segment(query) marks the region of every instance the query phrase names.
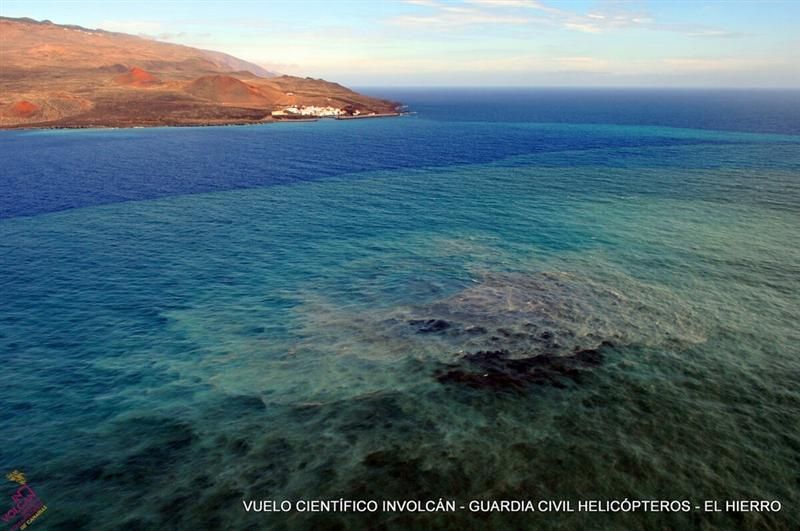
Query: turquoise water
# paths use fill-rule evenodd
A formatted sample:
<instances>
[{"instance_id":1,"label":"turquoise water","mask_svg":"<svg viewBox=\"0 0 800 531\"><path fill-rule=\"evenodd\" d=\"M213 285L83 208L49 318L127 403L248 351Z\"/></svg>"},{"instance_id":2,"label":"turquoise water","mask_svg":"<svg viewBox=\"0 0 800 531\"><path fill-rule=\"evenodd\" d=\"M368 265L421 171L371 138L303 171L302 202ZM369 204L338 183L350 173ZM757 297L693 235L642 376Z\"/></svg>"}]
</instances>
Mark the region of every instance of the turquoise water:
<instances>
[{"instance_id":1,"label":"turquoise water","mask_svg":"<svg viewBox=\"0 0 800 531\"><path fill-rule=\"evenodd\" d=\"M86 131L7 133L0 141L15 147L7 177L37 201L0 219L0 350L4 364L0 423L3 466L24 470L49 509L34 525L40 529L112 528L422 528L665 529L706 528L795 529L800 523L800 329L800 136L759 132L732 132L636 125L457 122L421 115L395 120L193 130ZM491 513L347 515L243 512L242 499L440 499L457 501L507 499L602 500L609 499L780 500L780 513ZM187 181L230 180L240 159L250 173L271 165L270 150L296 135L333 153L341 143L361 142L363 168L332 160L306 178L234 183L222 190L180 190L169 177L180 173ZM23 175L47 175L49 157L78 153L61 167L71 180L107 178L104 198L76 195L69 209L43 185L39 198L27 189ZM113 181L97 160L108 156L133 166L127 151L160 145L150 151L146 173L163 176L164 190ZM370 162L370 145L409 144L402 163ZM449 157L446 147L413 145L414 134L447 129L457 156ZM195 167L170 162L172 148L184 141L209 156ZM249 159L220 156L230 139ZM504 147L481 154L484 141Z\"/></svg>"}]
</instances>

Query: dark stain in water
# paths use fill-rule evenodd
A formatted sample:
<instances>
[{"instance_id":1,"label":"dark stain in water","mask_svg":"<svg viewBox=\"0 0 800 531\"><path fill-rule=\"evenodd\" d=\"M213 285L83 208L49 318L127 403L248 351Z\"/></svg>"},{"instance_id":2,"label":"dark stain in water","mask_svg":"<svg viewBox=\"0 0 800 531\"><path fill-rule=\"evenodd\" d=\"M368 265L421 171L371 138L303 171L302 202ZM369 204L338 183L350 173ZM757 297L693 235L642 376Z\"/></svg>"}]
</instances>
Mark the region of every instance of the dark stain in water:
<instances>
[{"instance_id":1,"label":"dark stain in water","mask_svg":"<svg viewBox=\"0 0 800 531\"><path fill-rule=\"evenodd\" d=\"M532 356L511 358L512 353L506 350L480 351L464 355L458 362L448 365L436 373L437 380L443 384L456 384L478 389L485 389L523 391L532 385L547 385L564 389L568 380L578 383L586 371L601 365L604 359L603 351L614 346L610 341L603 341L597 348L577 349L570 355L561 355L550 353L543 353Z\"/></svg>"},{"instance_id":2,"label":"dark stain in water","mask_svg":"<svg viewBox=\"0 0 800 531\"><path fill-rule=\"evenodd\" d=\"M442 332L450 328L451 324L447 321L442 319L413 319L408 321L410 325L417 327L417 333L421 334Z\"/></svg>"}]
</instances>

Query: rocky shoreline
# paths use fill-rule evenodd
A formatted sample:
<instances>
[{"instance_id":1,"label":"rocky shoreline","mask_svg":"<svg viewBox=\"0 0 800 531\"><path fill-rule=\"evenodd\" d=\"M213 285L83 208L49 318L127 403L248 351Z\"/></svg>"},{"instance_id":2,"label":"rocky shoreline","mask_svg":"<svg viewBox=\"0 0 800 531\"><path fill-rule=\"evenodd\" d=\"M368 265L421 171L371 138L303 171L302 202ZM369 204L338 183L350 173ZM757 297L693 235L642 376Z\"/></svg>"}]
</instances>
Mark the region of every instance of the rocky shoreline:
<instances>
[{"instance_id":1,"label":"rocky shoreline","mask_svg":"<svg viewBox=\"0 0 800 531\"><path fill-rule=\"evenodd\" d=\"M0 125L0 130L49 130L72 129L133 129L167 127L211 127L234 126L263 125L277 123L312 122L328 119L344 121L366 119L399 117L408 113L396 112L398 113L380 113L369 115L330 118L320 117L298 118L274 118L270 117L260 120L236 120L202 121L192 122L188 121L174 122L167 120L160 122L122 123L49 123Z\"/></svg>"}]
</instances>

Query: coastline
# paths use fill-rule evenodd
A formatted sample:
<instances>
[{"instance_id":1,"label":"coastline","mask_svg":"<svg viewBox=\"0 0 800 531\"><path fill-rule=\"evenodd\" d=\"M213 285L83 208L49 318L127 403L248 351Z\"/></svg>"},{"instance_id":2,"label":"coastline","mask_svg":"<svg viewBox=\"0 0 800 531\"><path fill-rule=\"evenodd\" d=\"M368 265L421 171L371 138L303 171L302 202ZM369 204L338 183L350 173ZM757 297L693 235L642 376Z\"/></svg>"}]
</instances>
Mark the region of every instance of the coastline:
<instances>
[{"instance_id":1,"label":"coastline","mask_svg":"<svg viewBox=\"0 0 800 531\"><path fill-rule=\"evenodd\" d=\"M173 127L208 127L231 126L264 125L276 123L309 122L315 122L328 119L335 120L353 120L375 118L386 118L399 117L409 113L397 112L395 113L379 113L361 116L339 117L334 118L320 117L277 119L270 117L260 120L229 120L190 122L160 123L121 123L117 124L101 123L83 124L79 123L69 124L48 123L0 125L0 131L23 130L47 130L70 129L127 129Z\"/></svg>"},{"instance_id":2,"label":"coastline","mask_svg":"<svg viewBox=\"0 0 800 531\"><path fill-rule=\"evenodd\" d=\"M365 115L349 116L338 116L334 118L337 120L354 120L374 118L382 118L399 116L405 114L410 114L408 113L399 113L378 113Z\"/></svg>"}]
</instances>

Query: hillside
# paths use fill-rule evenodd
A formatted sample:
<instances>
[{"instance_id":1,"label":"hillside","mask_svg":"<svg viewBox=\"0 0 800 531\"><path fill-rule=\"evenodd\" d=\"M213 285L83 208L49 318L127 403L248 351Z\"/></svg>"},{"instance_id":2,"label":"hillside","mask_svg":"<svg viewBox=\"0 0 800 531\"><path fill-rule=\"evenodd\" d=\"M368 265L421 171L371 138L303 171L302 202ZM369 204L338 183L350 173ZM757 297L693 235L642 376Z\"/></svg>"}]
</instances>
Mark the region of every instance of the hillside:
<instances>
[{"instance_id":1,"label":"hillside","mask_svg":"<svg viewBox=\"0 0 800 531\"><path fill-rule=\"evenodd\" d=\"M223 53L157 41L131 35L35 20L0 17L0 127L62 127L220 124L271 121L273 110L290 119L295 115L279 112L286 108L321 107L334 109L341 115L364 115L396 112L396 103L366 97L339 85L322 80L278 75L259 66Z\"/></svg>"}]
</instances>

